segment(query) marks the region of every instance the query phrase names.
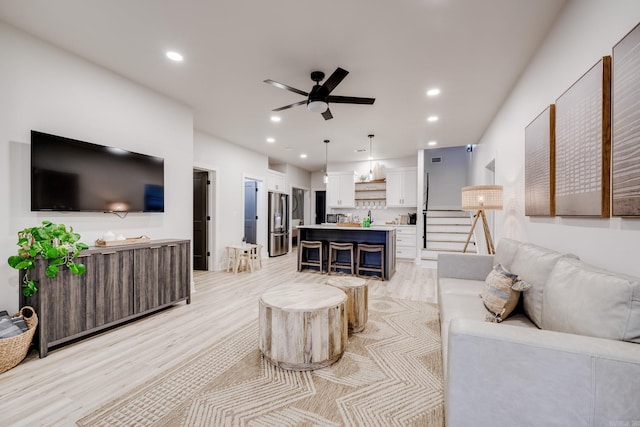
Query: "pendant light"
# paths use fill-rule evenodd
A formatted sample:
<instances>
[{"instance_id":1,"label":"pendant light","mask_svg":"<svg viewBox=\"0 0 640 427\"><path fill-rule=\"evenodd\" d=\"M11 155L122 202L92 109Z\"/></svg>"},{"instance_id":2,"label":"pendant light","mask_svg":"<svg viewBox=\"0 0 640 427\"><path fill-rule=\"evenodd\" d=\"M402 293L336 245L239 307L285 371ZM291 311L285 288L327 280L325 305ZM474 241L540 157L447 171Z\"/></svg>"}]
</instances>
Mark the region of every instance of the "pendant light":
<instances>
[{"instance_id":1,"label":"pendant light","mask_svg":"<svg viewBox=\"0 0 640 427\"><path fill-rule=\"evenodd\" d=\"M325 146L325 173L323 179L323 181L326 185L328 182L328 145L330 141L327 139L328 140L324 140Z\"/></svg>"},{"instance_id":2,"label":"pendant light","mask_svg":"<svg viewBox=\"0 0 640 427\"><path fill-rule=\"evenodd\" d=\"M369 152L370 152L369 158L370 166L369 176L369 180L373 180L372 162L373 158L372 144L372 140L374 136L373 134L369 134L368 137L370 140L370 148Z\"/></svg>"}]
</instances>

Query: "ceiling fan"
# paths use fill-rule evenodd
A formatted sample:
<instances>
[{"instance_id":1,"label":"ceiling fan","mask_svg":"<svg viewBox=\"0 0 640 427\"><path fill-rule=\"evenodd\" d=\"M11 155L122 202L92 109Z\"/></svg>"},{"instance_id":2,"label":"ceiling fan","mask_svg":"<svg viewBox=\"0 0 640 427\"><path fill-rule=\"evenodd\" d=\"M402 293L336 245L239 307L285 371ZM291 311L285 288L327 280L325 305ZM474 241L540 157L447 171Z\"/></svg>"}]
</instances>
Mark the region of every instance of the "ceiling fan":
<instances>
[{"instance_id":1,"label":"ceiling fan","mask_svg":"<svg viewBox=\"0 0 640 427\"><path fill-rule=\"evenodd\" d=\"M328 103L335 103L364 104L374 104L375 98L365 98L357 97L337 96L329 95L346 76L350 72L338 67L326 81L320 86L320 81L324 80L325 74L320 71L313 71L310 78L316 83L309 93L269 79L263 81L274 86L308 97L307 99L282 107L272 110L275 111L280 111L301 105L306 104L309 111L319 113L321 113L325 120L333 119Z\"/></svg>"}]
</instances>

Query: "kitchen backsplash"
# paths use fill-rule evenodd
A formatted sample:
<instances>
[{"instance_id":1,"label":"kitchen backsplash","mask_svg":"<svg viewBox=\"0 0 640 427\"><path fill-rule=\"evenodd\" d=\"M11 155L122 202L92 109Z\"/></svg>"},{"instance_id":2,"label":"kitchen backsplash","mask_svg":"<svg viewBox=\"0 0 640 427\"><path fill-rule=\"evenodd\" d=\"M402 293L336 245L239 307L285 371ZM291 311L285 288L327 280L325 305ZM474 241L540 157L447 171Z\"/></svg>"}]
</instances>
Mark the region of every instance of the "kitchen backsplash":
<instances>
[{"instance_id":1,"label":"kitchen backsplash","mask_svg":"<svg viewBox=\"0 0 640 427\"><path fill-rule=\"evenodd\" d=\"M383 225L387 222L397 220L399 224L400 215L406 215L410 213L415 213L417 212L416 208L409 208L405 209L401 208L377 208L373 207L371 211L372 224ZM360 222L363 218L367 216L369 209L359 209L355 208L349 209L338 209L334 208L329 209L328 213L335 213L348 215L351 214L353 222Z\"/></svg>"}]
</instances>

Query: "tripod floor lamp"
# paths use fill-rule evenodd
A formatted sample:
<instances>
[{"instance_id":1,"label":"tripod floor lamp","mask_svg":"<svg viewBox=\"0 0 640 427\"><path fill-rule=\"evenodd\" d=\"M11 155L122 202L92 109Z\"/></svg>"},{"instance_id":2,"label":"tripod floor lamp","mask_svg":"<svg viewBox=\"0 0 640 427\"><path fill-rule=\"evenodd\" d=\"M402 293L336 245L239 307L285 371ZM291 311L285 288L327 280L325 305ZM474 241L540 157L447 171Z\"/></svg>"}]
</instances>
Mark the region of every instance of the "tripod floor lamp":
<instances>
[{"instance_id":1,"label":"tripod floor lamp","mask_svg":"<svg viewBox=\"0 0 640 427\"><path fill-rule=\"evenodd\" d=\"M475 211L474 220L463 250L465 252L472 236L476 225L479 219L482 219L484 234L489 254L495 254L495 250L491 236L490 231L484 210L503 210L503 187L498 185L486 185L484 186L471 186L462 188L462 210L471 211Z\"/></svg>"}]
</instances>

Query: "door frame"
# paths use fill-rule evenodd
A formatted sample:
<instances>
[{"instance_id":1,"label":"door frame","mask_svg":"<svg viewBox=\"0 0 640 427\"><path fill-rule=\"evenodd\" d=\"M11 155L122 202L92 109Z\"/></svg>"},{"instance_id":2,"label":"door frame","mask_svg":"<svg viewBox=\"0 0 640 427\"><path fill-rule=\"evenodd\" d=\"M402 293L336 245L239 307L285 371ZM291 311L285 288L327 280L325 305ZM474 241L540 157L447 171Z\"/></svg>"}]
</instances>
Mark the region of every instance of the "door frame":
<instances>
[{"instance_id":1,"label":"door frame","mask_svg":"<svg viewBox=\"0 0 640 427\"><path fill-rule=\"evenodd\" d=\"M324 191L325 193L325 213L327 213L326 202L326 187L312 187L309 194L310 202L309 201L310 204L309 215L307 224L311 224L311 215L315 216L316 208L316 204L315 200L316 192L320 191Z\"/></svg>"},{"instance_id":2,"label":"door frame","mask_svg":"<svg viewBox=\"0 0 640 427\"><path fill-rule=\"evenodd\" d=\"M203 219L204 223L202 226L203 232L197 234L204 234L204 238L205 244L203 258L204 256L205 269L198 269L198 271L209 271L210 259L211 257L209 253L209 226L210 220L206 218L211 218L209 204L210 190L211 180L208 171L205 171L194 168L193 170L194 178L194 184L195 182L195 174L204 174L207 182L204 185L205 187L201 193L197 197L198 199L204 196L206 204L204 207L204 217ZM194 256L196 247L195 242L195 225L193 229L191 249L192 255L192 270L196 270L195 265L196 264ZM195 208L193 212L194 221L195 223ZM195 183L194 185L194 199L195 195Z\"/></svg>"},{"instance_id":3,"label":"door frame","mask_svg":"<svg viewBox=\"0 0 640 427\"><path fill-rule=\"evenodd\" d=\"M293 231L291 223L292 219L293 209L293 188L303 191L303 218L302 218L304 225L310 225L311 211L311 204L312 206L311 197L312 193L309 187L305 187L296 185L291 185L289 189L289 247L291 251L293 247ZM299 243L299 238L297 243Z\"/></svg>"},{"instance_id":4,"label":"door frame","mask_svg":"<svg viewBox=\"0 0 640 427\"><path fill-rule=\"evenodd\" d=\"M207 165L199 163L194 163L192 168L194 170L208 173L208 178L211 183L208 187L208 201L207 212L211 218L208 222L207 228L208 232L207 237L207 251L209 252L208 271L218 271L220 263L216 251L217 246L216 237L218 234L218 223L217 218L219 217L218 210L219 204L217 198L218 193L217 168ZM193 245L191 245L191 257L193 257Z\"/></svg>"},{"instance_id":5,"label":"door frame","mask_svg":"<svg viewBox=\"0 0 640 427\"><path fill-rule=\"evenodd\" d=\"M268 239L267 206L268 202L268 190L265 177L248 174L243 172L241 182L241 195L242 205L241 212L243 232L244 234L244 220L245 208L244 204L245 196L245 189L244 184L247 179L255 181L258 189L258 193L256 210L258 218L256 222L256 243L263 245L262 258L265 258L265 252L268 255L267 245Z\"/></svg>"}]
</instances>

